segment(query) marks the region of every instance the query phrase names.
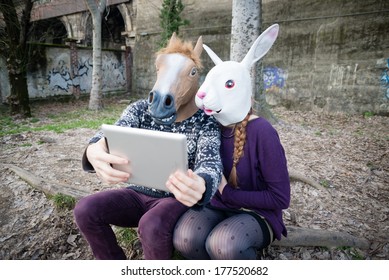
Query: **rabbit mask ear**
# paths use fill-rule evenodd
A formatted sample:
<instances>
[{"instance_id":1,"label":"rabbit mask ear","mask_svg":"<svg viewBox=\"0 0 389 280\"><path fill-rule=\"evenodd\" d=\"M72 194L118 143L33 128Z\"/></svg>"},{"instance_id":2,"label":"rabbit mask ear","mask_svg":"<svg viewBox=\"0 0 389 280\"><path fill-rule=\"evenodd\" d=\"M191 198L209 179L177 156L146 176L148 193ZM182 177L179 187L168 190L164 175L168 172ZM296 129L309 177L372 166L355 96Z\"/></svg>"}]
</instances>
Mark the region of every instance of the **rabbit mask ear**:
<instances>
[{"instance_id":1,"label":"rabbit mask ear","mask_svg":"<svg viewBox=\"0 0 389 280\"><path fill-rule=\"evenodd\" d=\"M265 30L256 40L245 57L244 58L241 63L242 64L248 69L250 69L254 63L258 61L260 59L269 51L276 39L278 35L279 30L279 26L278 24L274 24Z\"/></svg>"},{"instance_id":2,"label":"rabbit mask ear","mask_svg":"<svg viewBox=\"0 0 389 280\"><path fill-rule=\"evenodd\" d=\"M203 47L204 49L207 53L211 59L214 63L216 65L222 62L222 60L210 49L207 45L203 44Z\"/></svg>"}]
</instances>

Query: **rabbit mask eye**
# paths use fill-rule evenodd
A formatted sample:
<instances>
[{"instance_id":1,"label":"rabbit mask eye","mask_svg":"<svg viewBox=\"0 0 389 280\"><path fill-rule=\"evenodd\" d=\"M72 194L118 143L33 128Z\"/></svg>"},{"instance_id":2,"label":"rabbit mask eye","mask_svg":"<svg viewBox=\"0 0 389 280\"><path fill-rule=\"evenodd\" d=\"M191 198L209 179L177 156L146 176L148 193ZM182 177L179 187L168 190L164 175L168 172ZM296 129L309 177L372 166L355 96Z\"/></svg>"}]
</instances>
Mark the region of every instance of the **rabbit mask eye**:
<instances>
[{"instance_id":1,"label":"rabbit mask eye","mask_svg":"<svg viewBox=\"0 0 389 280\"><path fill-rule=\"evenodd\" d=\"M194 67L191 69L190 76L192 77L196 75L197 73L197 69L198 68Z\"/></svg>"},{"instance_id":2,"label":"rabbit mask eye","mask_svg":"<svg viewBox=\"0 0 389 280\"><path fill-rule=\"evenodd\" d=\"M231 89L235 86L235 82L232 80L228 80L225 84L225 86L227 89Z\"/></svg>"}]
</instances>

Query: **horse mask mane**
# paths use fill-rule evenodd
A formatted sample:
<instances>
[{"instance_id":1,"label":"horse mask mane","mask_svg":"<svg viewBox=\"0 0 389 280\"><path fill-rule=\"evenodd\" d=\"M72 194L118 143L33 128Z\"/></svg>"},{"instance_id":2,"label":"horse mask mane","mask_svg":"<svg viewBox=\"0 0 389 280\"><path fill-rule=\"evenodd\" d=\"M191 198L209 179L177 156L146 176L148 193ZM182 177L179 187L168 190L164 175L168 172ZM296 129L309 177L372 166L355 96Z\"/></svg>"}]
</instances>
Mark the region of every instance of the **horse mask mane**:
<instances>
[{"instance_id":1,"label":"horse mask mane","mask_svg":"<svg viewBox=\"0 0 389 280\"><path fill-rule=\"evenodd\" d=\"M251 67L269 51L276 39L278 35L279 28L278 24L274 24L265 30L256 40L244 58L241 62L229 61L222 61L208 46L203 45L207 53L215 64L215 65L208 73L195 98L195 103L199 108L204 110L207 115L212 115L224 126L226 126L240 122L246 117L251 108L252 88L252 83L250 75Z\"/></svg>"},{"instance_id":2,"label":"horse mask mane","mask_svg":"<svg viewBox=\"0 0 389 280\"><path fill-rule=\"evenodd\" d=\"M170 125L176 121L182 121L191 116L198 110L194 100L195 95L199 86L199 69L202 67L200 58L203 48L202 41L202 37L200 36L194 48L190 42L182 42L174 32L167 46L158 52L155 63L157 72L157 79L148 97L149 111L155 122L164 125Z\"/></svg>"}]
</instances>

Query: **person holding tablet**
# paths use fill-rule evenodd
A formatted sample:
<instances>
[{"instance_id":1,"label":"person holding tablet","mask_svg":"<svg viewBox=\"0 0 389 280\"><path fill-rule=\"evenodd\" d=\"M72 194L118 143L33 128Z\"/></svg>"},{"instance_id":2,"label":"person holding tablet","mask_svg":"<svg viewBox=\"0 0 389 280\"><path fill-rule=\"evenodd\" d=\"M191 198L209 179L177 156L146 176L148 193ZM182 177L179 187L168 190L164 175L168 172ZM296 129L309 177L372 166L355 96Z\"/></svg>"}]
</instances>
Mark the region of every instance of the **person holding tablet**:
<instances>
[{"instance_id":1,"label":"person holding tablet","mask_svg":"<svg viewBox=\"0 0 389 280\"><path fill-rule=\"evenodd\" d=\"M120 188L98 192L83 198L76 205L74 211L75 221L82 234L88 242L96 259L127 259L123 249L119 246L111 225L123 227L137 227L145 259L170 259L173 253L173 229L180 216L191 207L201 208L208 203L216 191L221 180L222 168L220 154L220 129L215 119L197 108L194 99L198 86L200 59L202 48L201 36L194 48L188 43L183 43L173 35L167 47L159 52L156 59L157 73L157 81L147 99L136 101L126 108L116 125L185 134L187 139L188 171L174 171L165 182L169 192L132 184L125 188ZM105 182L113 184L127 181L131 174L111 167L116 164L132 164L123 158L109 154L104 136L100 130L90 141L82 160L84 170L93 171ZM149 176L153 176L152 169Z\"/></svg>"}]
</instances>

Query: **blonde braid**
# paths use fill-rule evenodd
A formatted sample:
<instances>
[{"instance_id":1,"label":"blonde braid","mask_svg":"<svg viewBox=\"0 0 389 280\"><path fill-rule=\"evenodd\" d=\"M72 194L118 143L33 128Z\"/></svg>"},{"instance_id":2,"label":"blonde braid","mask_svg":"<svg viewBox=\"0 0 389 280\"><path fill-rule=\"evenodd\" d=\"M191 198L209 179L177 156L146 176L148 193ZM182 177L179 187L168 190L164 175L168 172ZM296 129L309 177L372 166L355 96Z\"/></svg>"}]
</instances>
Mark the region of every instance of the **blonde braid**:
<instances>
[{"instance_id":1,"label":"blonde braid","mask_svg":"<svg viewBox=\"0 0 389 280\"><path fill-rule=\"evenodd\" d=\"M238 181L236 169L236 166L240 159L243 155L243 150L246 139L246 128L251 112L249 112L243 121L239 124L237 126L235 130L234 137L234 145L233 160L233 164L229 177L228 182L234 186L235 187L239 186L238 185Z\"/></svg>"}]
</instances>

